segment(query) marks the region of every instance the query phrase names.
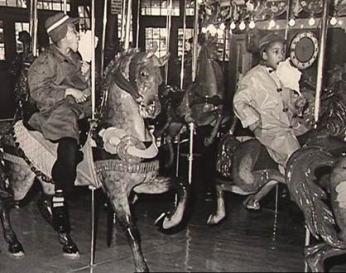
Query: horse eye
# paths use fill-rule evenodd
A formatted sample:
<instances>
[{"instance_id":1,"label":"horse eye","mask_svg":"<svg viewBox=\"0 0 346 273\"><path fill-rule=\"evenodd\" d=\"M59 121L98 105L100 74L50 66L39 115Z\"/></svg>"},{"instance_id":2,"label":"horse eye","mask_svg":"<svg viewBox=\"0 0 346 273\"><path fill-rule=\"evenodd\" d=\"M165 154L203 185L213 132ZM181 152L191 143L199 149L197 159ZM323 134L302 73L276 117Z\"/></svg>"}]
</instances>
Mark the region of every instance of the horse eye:
<instances>
[{"instance_id":1,"label":"horse eye","mask_svg":"<svg viewBox=\"0 0 346 273\"><path fill-rule=\"evenodd\" d=\"M148 76L148 73L144 71L141 71L140 74L140 76L144 77Z\"/></svg>"}]
</instances>

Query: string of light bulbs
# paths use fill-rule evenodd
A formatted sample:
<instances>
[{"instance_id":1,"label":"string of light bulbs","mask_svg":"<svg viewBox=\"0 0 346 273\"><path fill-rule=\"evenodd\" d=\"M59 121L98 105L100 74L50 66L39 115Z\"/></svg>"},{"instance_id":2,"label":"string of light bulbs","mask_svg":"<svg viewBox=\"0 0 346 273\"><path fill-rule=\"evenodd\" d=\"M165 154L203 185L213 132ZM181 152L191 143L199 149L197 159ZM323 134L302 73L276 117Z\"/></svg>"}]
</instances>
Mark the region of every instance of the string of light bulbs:
<instances>
[{"instance_id":1,"label":"string of light bulbs","mask_svg":"<svg viewBox=\"0 0 346 273\"><path fill-rule=\"evenodd\" d=\"M264 21L260 20L259 22L256 22L253 15L250 15L250 19L242 19L236 20L232 18L230 22L225 23L225 22L213 24L208 25L201 28L202 33L208 33L213 36L217 34L222 35L225 29L228 27L231 34L237 29L243 31L247 29L251 30L255 28L258 23L262 26ZM300 28L313 27L317 25L316 23L321 19L315 17L315 13L311 13L310 17L305 19L298 19L300 22ZM342 25L343 23L343 19L337 17L337 13L338 12L334 11L332 16L328 19L330 26L336 26L337 24ZM270 30L275 29L279 29L283 24L278 24L274 17L271 17L267 22L267 29ZM290 28L296 27L297 23L297 18L293 14L288 16L286 25ZM197 0L198 4L203 4L203 0ZM308 20L306 25L306 19ZM282 21L281 19L277 21Z\"/></svg>"}]
</instances>

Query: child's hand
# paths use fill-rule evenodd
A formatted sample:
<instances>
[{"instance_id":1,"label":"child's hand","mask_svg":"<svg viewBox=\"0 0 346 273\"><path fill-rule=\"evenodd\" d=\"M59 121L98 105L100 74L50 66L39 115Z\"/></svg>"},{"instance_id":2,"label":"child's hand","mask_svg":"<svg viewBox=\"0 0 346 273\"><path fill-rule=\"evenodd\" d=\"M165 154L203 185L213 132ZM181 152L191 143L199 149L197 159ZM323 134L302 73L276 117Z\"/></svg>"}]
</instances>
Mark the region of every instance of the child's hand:
<instances>
[{"instance_id":1,"label":"child's hand","mask_svg":"<svg viewBox=\"0 0 346 273\"><path fill-rule=\"evenodd\" d=\"M304 109L307 103L307 99L305 98L306 97L300 96L296 99L295 103L295 107L297 112L297 116L301 117L303 114Z\"/></svg>"},{"instance_id":2,"label":"child's hand","mask_svg":"<svg viewBox=\"0 0 346 273\"><path fill-rule=\"evenodd\" d=\"M89 78L90 70L90 64L84 61L80 62L82 63L81 70L82 74L85 78Z\"/></svg>"},{"instance_id":3,"label":"child's hand","mask_svg":"<svg viewBox=\"0 0 346 273\"><path fill-rule=\"evenodd\" d=\"M65 97L70 96L72 96L75 100L78 103L82 103L86 101L88 97L88 96L87 92L84 92L80 90L73 88L67 88L65 91Z\"/></svg>"}]
</instances>

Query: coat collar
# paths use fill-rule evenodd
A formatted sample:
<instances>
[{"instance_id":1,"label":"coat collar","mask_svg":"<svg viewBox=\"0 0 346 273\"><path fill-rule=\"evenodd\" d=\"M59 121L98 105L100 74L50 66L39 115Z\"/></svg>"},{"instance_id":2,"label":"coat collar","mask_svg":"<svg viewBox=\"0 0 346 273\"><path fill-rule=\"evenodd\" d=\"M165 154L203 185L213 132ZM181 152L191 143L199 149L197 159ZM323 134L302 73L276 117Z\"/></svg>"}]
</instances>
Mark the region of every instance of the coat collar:
<instances>
[{"instance_id":1,"label":"coat collar","mask_svg":"<svg viewBox=\"0 0 346 273\"><path fill-rule=\"evenodd\" d=\"M264 64L261 64L262 67L270 74L274 72L275 71L277 71L275 69Z\"/></svg>"},{"instance_id":2,"label":"coat collar","mask_svg":"<svg viewBox=\"0 0 346 273\"><path fill-rule=\"evenodd\" d=\"M73 53L69 56L64 55L56 46L57 45L51 45L49 49L51 50L52 54L56 57L58 61L63 62L67 62L77 66L81 65L80 64L78 60L77 54Z\"/></svg>"}]
</instances>

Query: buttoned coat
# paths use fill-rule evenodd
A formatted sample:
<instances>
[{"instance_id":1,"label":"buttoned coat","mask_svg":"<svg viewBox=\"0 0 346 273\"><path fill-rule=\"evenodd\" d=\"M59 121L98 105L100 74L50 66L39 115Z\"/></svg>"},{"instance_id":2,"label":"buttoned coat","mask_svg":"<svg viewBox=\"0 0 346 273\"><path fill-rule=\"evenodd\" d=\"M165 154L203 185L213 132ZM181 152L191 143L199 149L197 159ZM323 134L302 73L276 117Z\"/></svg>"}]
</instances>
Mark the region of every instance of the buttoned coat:
<instances>
[{"instance_id":1,"label":"buttoned coat","mask_svg":"<svg viewBox=\"0 0 346 273\"><path fill-rule=\"evenodd\" d=\"M77 104L72 96L65 97L65 90L68 88L75 88L90 94L89 83L87 79L82 75L81 68L81 60L78 54L74 53L67 57L59 51L56 46L52 45L41 54L35 61L30 68L28 74L28 81L31 97L36 104L39 111L32 116L29 121L29 125L43 134L45 138L55 141L65 137L71 137L79 141L79 135L78 120L91 116L91 106L90 99L83 103Z\"/></svg>"},{"instance_id":2,"label":"buttoned coat","mask_svg":"<svg viewBox=\"0 0 346 273\"><path fill-rule=\"evenodd\" d=\"M295 103L297 96L294 91L283 87L274 70L262 65L257 65L248 72L240 81L236 92L233 99L234 112L241 122L244 128L251 126L255 136L267 149L272 158L278 163L283 166L293 152L301 147L296 137L306 132L307 128L301 124L296 116L296 110Z\"/></svg>"}]
</instances>

